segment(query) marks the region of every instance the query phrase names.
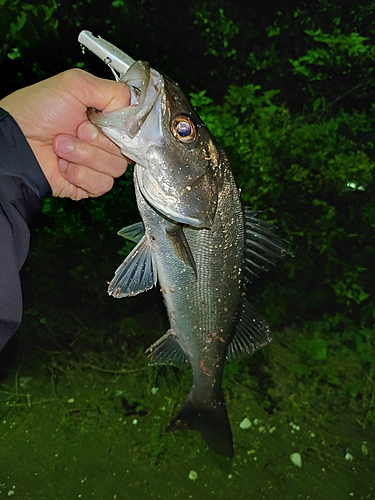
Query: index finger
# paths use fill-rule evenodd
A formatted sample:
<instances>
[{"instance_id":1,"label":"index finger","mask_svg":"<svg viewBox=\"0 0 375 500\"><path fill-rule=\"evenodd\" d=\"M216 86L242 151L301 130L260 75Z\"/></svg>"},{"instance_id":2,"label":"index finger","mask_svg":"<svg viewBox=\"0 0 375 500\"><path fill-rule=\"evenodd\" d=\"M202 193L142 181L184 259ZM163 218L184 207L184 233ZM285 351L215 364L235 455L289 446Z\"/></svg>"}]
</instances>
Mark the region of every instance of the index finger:
<instances>
[{"instance_id":1,"label":"index finger","mask_svg":"<svg viewBox=\"0 0 375 500\"><path fill-rule=\"evenodd\" d=\"M100 130L88 120L80 124L77 130L77 138L81 140L92 144L110 153L118 156L122 156L120 149L115 143L110 140L99 131Z\"/></svg>"}]
</instances>

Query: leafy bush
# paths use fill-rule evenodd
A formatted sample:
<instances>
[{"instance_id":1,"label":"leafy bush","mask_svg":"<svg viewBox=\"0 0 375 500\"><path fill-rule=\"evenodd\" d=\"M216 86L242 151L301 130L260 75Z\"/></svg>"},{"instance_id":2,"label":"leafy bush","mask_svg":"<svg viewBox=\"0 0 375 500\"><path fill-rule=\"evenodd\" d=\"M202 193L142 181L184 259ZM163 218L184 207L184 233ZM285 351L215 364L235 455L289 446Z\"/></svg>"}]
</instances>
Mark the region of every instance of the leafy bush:
<instances>
[{"instance_id":1,"label":"leafy bush","mask_svg":"<svg viewBox=\"0 0 375 500\"><path fill-rule=\"evenodd\" d=\"M2 80L2 94L72 66L89 67L94 74L109 77L109 70L94 57L83 56L76 40L80 29L90 29L125 50L134 58L148 59L153 66L178 81L184 90L191 93L193 102L215 136L228 152L244 202L263 213L263 217L277 226L295 256L253 286L251 300L264 309L271 323L300 324L337 315L355 325L371 328L374 320L374 267L373 228L375 223L374 194L374 142L375 108L373 104L375 48L371 42L375 32L375 22L372 17L375 2L347 2L339 4L330 0L316 0L298 7L285 1L269 6L217 0L209 4L204 0L180 4L147 0L133 4L126 0L117 0L104 6L100 0L57 2L50 0L30 4L12 0L0 0L0 56L3 72L11 77ZM29 311L40 311L43 318L55 311L57 317L73 309L89 317L102 313L106 319L118 316L139 299L118 302L105 298L105 280L110 278L125 251L116 235L117 230L139 218L134 204L131 175L127 173L113 191L100 199L76 203L63 200L46 200L43 218L36 221L31 252L24 280Z\"/></svg>"},{"instance_id":2,"label":"leafy bush","mask_svg":"<svg viewBox=\"0 0 375 500\"><path fill-rule=\"evenodd\" d=\"M374 321L370 311L373 307L374 287L369 277L374 272L372 240L374 176L375 166L372 133L375 123L374 108L347 111L346 98L341 98L342 106L334 112L330 102L317 112L318 105L311 90L312 111L305 115L293 115L287 105L276 103L282 93L278 90L262 90L260 85L249 84L242 86L230 86L221 105L215 104L204 91L192 94L192 100L205 121L231 158L244 203L264 212L267 219L280 226L296 258L286 260L283 274L267 287L264 296L268 303L268 314L274 322L286 317L289 321L302 321L322 316L326 312L338 311L356 320ZM363 37L349 36L345 45L339 36L337 50L347 57L346 64L350 68L351 57L363 56L373 63L374 51L357 45L363 42ZM316 53L310 52L309 76L311 80L315 65L327 70L322 61L321 49L316 47ZM299 70L306 57L299 60Z\"/></svg>"}]
</instances>

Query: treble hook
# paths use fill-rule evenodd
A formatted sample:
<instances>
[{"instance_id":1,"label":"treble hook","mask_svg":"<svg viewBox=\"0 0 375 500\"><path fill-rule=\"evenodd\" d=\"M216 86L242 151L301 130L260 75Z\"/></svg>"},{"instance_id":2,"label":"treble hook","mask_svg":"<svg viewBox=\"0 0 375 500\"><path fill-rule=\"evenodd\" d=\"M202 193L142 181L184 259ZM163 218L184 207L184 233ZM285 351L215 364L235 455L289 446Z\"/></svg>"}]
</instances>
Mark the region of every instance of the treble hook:
<instances>
[{"instance_id":1,"label":"treble hook","mask_svg":"<svg viewBox=\"0 0 375 500\"><path fill-rule=\"evenodd\" d=\"M118 82L120 81L120 77L119 76L115 70L112 66L111 63L112 63L112 59L111 58L107 56L104 60L104 62L109 68L114 76L116 81Z\"/></svg>"}]
</instances>

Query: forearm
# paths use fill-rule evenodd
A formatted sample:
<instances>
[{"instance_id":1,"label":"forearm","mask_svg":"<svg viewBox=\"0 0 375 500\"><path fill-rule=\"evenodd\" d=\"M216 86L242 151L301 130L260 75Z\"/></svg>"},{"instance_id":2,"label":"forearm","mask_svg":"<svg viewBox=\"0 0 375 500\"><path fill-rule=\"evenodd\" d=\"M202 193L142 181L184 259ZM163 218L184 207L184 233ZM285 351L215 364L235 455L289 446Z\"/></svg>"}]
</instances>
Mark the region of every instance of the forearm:
<instances>
[{"instance_id":1,"label":"forearm","mask_svg":"<svg viewBox=\"0 0 375 500\"><path fill-rule=\"evenodd\" d=\"M7 176L17 177L23 180L24 184L31 188L37 195L41 201L45 196L51 196L51 189L27 141L18 125L8 112L0 108L0 175L2 179Z\"/></svg>"},{"instance_id":2,"label":"forearm","mask_svg":"<svg viewBox=\"0 0 375 500\"><path fill-rule=\"evenodd\" d=\"M24 263L28 253L30 236L28 224L35 215L39 213L43 198L51 194L50 188L25 138L16 123L4 110L0 109L0 351L21 323L22 314L22 299L19 272Z\"/></svg>"}]
</instances>

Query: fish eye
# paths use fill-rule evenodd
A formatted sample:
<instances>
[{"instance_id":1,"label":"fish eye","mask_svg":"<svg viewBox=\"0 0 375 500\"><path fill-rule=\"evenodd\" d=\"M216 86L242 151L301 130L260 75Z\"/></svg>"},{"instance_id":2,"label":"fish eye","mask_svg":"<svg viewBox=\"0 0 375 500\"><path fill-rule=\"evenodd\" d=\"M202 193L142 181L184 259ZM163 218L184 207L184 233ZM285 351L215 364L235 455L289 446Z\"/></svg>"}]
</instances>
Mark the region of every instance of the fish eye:
<instances>
[{"instance_id":1,"label":"fish eye","mask_svg":"<svg viewBox=\"0 0 375 500\"><path fill-rule=\"evenodd\" d=\"M192 120L187 116L181 115L174 118L171 125L171 131L175 138L184 143L189 143L194 141L197 135L196 127Z\"/></svg>"}]
</instances>

